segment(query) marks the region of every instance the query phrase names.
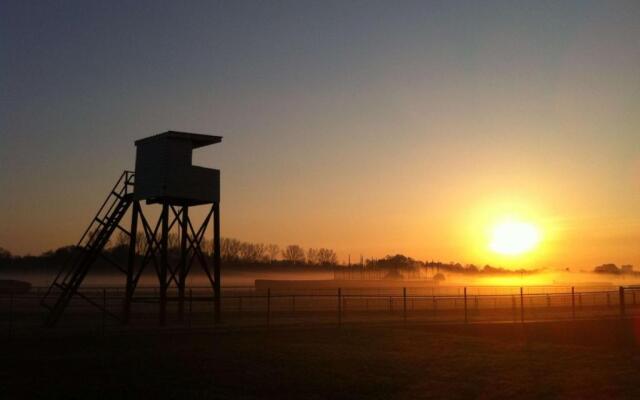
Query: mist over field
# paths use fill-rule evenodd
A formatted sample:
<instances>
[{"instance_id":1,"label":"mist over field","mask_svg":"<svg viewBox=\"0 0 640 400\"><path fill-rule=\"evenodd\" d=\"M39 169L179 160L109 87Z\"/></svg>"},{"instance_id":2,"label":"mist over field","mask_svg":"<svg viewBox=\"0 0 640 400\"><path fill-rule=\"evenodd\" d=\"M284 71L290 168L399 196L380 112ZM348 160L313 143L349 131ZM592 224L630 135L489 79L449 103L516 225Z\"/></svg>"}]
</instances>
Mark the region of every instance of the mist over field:
<instances>
[{"instance_id":1,"label":"mist over field","mask_svg":"<svg viewBox=\"0 0 640 400\"><path fill-rule=\"evenodd\" d=\"M608 274L588 272L549 271L544 270L536 272L529 272L525 274L508 274L476 275L447 272L441 272L445 279L436 283L437 287L457 287L472 286L495 287L568 287L575 286L585 290L590 287L595 288L601 288L617 286L640 285L640 276L624 274ZM270 268L267 266L248 270L228 269L222 270L222 288L253 288L256 280L285 281L323 281L332 280L343 281L337 278L344 275L344 271L337 276L332 270L316 270L306 268L299 271L282 268ZM15 271L0 271L0 279L13 279L22 280L30 283L35 287L45 287L52 283L55 274L38 272L32 273L22 273ZM98 272L87 275L84 285L95 287L121 287L125 281L124 275L117 273ZM370 283L374 286L386 287L391 282L401 286L401 282L409 282L412 286L421 284L430 287L435 285L432 279L378 279ZM205 274L196 272L188 276L187 287L209 287L209 282ZM141 276L139 283L140 287L157 286L157 277L151 273L146 273ZM356 273L349 281L358 281Z\"/></svg>"}]
</instances>

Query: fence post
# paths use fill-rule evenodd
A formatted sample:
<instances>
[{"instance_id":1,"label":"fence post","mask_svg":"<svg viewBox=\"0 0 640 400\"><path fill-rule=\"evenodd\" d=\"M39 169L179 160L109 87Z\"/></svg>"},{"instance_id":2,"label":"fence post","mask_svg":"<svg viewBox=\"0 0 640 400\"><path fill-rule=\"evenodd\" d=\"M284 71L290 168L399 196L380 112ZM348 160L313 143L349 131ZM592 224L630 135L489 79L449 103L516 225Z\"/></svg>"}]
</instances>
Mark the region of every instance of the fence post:
<instances>
[{"instance_id":1,"label":"fence post","mask_svg":"<svg viewBox=\"0 0 640 400\"><path fill-rule=\"evenodd\" d=\"M467 287L464 287L464 322L466 323L468 322L467 303Z\"/></svg>"},{"instance_id":2,"label":"fence post","mask_svg":"<svg viewBox=\"0 0 640 400\"><path fill-rule=\"evenodd\" d=\"M547 300L547 307L550 307L551 305L551 299L549 294L547 292L546 296Z\"/></svg>"},{"instance_id":3,"label":"fence post","mask_svg":"<svg viewBox=\"0 0 640 400\"><path fill-rule=\"evenodd\" d=\"M106 326L106 288L103 288L103 303L102 322L102 332L103 336L105 334Z\"/></svg>"},{"instance_id":4,"label":"fence post","mask_svg":"<svg viewBox=\"0 0 640 400\"><path fill-rule=\"evenodd\" d=\"M403 319L406 324L407 316L407 291L406 287L403 287Z\"/></svg>"},{"instance_id":5,"label":"fence post","mask_svg":"<svg viewBox=\"0 0 640 400\"><path fill-rule=\"evenodd\" d=\"M347 312L347 304L348 306L347 300L348 300L347 296L343 296L342 301L342 312L345 316Z\"/></svg>"},{"instance_id":6,"label":"fence post","mask_svg":"<svg viewBox=\"0 0 640 400\"><path fill-rule=\"evenodd\" d=\"M520 302L521 308L521 322L524 322L524 300L523 291L523 287L520 287Z\"/></svg>"},{"instance_id":7,"label":"fence post","mask_svg":"<svg viewBox=\"0 0 640 400\"><path fill-rule=\"evenodd\" d=\"M189 291L189 328L191 328L192 324L192 309L193 299L192 292L192 288L190 288Z\"/></svg>"},{"instance_id":8,"label":"fence post","mask_svg":"<svg viewBox=\"0 0 640 400\"><path fill-rule=\"evenodd\" d=\"M267 326L271 325L270 324L270 316L271 298L271 291L269 287L267 290Z\"/></svg>"},{"instance_id":9,"label":"fence post","mask_svg":"<svg viewBox=\"0 0 640 400\"><path fill-rule=\"evenodd\" d=\"M625 298L624 287L622 286L619 287L620 305L620 314L621 318L625 316Z\"/></svg>"},{"instance_id":10,"label":"fence post","mask_svg":"<svg viewBox=\"0 0 640 400\"><path fill-rule=\"evenodd\" d=\"M578 294L578 302L580 307L582 308L582 294L580 291Z\"/></svg>"},{"instance_id":11,"label":"fence post","mask_svg":"<svg viewBox=\"0 0 640 400\"><path fill-rule=\"evenodd\" d=\"M342 295L341 288L338 288L338 324L341 325L342 323Z\"/></svg>"},{"instance_id":12,"label":"fence post","mask_svg":"<svg viewBox=\"0 0 640 400\"><path fill-rule=\"evenodd\" d=\"M9 340L11 340L13 335L13 317L14 299L14 295L13 290L10 289L10 293L9 314Z\"/></svg>"},{"instance_id":13,"label":"fence post","mask_svg":"<svg viewBox=\"0 0 640 400\"><path fill-rule=\"evenodd\" d=\"M572 286L571 291L572 310L572 319L575 319L575 287Z\"/></svg>"},{"instance_id":14,"label":"fence post","mask_svg":"<svg viewBox=\"0 0 640 400\"><path fill-rule=\"evenodd\" d=\"M435 295L433 295L433 315L435 318L437 311L437 300Z\"/></svg>"}]
</instances>

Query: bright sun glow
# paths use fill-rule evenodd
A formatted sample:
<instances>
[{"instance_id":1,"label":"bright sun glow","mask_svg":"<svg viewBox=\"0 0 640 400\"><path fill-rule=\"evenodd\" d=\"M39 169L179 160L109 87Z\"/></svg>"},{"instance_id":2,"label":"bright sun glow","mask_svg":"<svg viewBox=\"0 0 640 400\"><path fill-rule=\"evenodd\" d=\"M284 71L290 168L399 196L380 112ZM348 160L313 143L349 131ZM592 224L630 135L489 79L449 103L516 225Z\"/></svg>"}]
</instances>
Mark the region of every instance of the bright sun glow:
<instances>
[{"instance_id":1,"label":"bright sun glow","mask_svg":"<svg viewBox=\"0 0 640 400\"><path fill-rule=\"evenodd\" d=\"M540 241L540 234L537 227L529 223L509 220L498 224L493 229L490 245L491 250L500 254L513 256L522 254L532 250L537 246Z\"/></svg>"}]
</instances>

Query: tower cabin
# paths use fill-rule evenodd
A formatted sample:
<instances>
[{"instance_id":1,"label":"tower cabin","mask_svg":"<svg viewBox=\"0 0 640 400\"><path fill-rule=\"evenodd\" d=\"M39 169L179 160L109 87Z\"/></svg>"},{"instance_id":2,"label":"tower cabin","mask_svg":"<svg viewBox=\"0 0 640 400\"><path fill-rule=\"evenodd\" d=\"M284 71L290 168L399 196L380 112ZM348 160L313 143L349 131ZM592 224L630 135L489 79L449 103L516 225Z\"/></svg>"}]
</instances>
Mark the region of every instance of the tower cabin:
<instances>
[{"instance_id":1,"label":"tower cabin","mask_svg":"<svg viewBox=\"0 0 640 400\"><path fill-rule=\"evenodd\" d=\"M147 204L156 203L165 203L174 205L191 206L205 204L218 203L220 198L220 170L207 168L192 165L192 151L197 148L221 142L222 137L209 135L172 131L162 133L145 138L136 141L135 185L134 196L135 200L146 200Z\"/></svg>"}]
</instances>

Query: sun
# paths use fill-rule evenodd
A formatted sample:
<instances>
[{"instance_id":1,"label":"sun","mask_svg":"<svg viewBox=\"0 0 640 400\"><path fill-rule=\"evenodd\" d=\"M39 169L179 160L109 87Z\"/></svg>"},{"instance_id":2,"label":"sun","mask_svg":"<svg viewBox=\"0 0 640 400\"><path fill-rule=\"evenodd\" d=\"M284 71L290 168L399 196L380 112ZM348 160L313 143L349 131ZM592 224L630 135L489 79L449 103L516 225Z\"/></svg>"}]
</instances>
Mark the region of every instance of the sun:
<instances>
[{"instance_id":1,"label":"sun","mask_svg":"<svg viewBox=\"0 0 640 400\"><path fill-rule=\"evenodd\" d=\"M515 256L526 253L536 248L540 241L541 237L539 229L534 225L530 223L513 220L507 220L497 224L493 229L491 239L489 246L491 250L502 255Z\"/></svg>"}]
</instances>

